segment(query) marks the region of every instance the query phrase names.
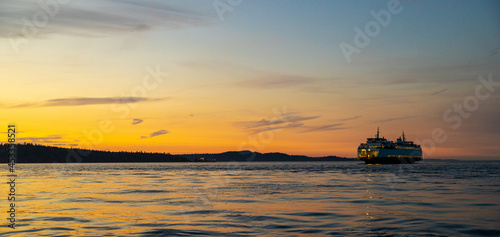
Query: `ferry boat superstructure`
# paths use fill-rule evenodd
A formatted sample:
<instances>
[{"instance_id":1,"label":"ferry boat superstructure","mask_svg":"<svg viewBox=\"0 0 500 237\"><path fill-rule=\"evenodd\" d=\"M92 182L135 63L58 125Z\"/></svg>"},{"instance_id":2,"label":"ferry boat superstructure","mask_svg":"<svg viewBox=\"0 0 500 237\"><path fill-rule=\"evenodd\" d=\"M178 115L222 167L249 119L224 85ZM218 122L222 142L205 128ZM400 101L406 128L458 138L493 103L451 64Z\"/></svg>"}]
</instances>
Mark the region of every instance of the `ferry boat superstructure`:
<instances>
[{"instance_id":1,"label":"ferry boat superstructure","mask_svg":"<svg viewBox=\"0 0 500 237\"><path fill-rule=\"evenodd\" d=\"M422 151L421 146L416 144L412 141L407 141L403 132L402 137L399 137L395 142L389 141L383 137L381 139L378 127L376 137L372 138L367 138L367 143L361 143L358 148L358 160L361 160L368 164L388 164L412 163L422 160Z\"/></svg>"}]
</instances>

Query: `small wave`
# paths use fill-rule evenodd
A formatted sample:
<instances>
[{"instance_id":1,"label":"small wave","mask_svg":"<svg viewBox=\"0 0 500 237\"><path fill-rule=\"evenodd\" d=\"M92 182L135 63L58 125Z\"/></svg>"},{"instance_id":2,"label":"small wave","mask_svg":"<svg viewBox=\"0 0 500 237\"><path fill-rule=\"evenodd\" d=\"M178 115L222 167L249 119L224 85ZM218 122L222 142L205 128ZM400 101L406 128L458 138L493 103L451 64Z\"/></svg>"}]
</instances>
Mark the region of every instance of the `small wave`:
<instances>
[{"instance_id":1,"label":"small wave","mask_svg":"<svg viewBox=\"0 0 500 237\"><path fill-rule=\"evenodd\" d=\"M71 217L46 217L48 218L44 218L41 220L48 221L65 222L77 222L84 223L91 222L90 220L80 219L75 218Z\"/></svg>"},{"instance_id":2,"label":"small wave","mask_svg":"<svg viewBox=\"0 0 500 237\"><path fill-rule=\"evenodd\" d=\"M301 212L297 213L290 213L286 215L288 215L308 217L321 217L338 218L348 218L353 216L344 214L329 212Z\"/></svg>"},{"instance_id":3,"label":"small wave","mask_svg":"<svg viewBox=\"0 0 500 237\"><path fill-rule=\"evenodd\" d=\"M490 229L485 229L473 228L475 229L471 229L462 231L459 232L466 234L476 236L500 236L500 230Z\"/></svg>"},{"instance_id":4,"label":"small wave","mask_svg":"<svg viewBox=\"0 0 500 237\"><path fill-rule=\"evenodd\" d=\"M304 229L288 230L286 232L294 233L311 234L319 234L324 232L324 230L316 229L306 228Z\"/></svg>"},{"instance_id":5,"label":"small wave","mask_svg":"<svg viewBox=\"0 0 500 237\"><path fill-rule=\"evenodd\" d=\"M237 213L239 214L232 214L226 215L227 218L240 222L264 222L285 223L307 223L312 221L306 220L289 218L280 216L279 215L273 216L259 215L243 214Z\"/></svg>"},{"instance_id":6,"label":"small wave","mask_svg":"<svg viewBox=\"0 0 500 237\"><path fill-rule=\"evenodd\" d=\"M263 227L266 229L285 229L296 228L299 227L295 225L293 226L289 225L285 225L271 224L272 225L267 225Z\"/></svg>"},{"instance_id":7,"label":"small wave","mask_svg":"<svg viewBox=\"0 0 500 237\"><path fill-rule=\"evenodd\" d=\"M158 229L154 230L148 231L137 233L143 236L234 236L239 234L237 233L226 233L217 231L197 230L189 230L169 229Z\"/></svg>"},{"instance_id":8,"label":"small wave","mask_svg":"<svg viewBox=\"0 0 500 237\"><path fill-rule=\"evenodd\" d=\"M182 212L176 214L178 215L204 215L217 214L225 212L221 210L201 210L199 211L194 211Z\"/></svg>"},{"instance_id":9,"label":"small wave","mask_svg":"<svg viewBox=\"0 0 500 237\"><path fill-rule=\"evenodd\" d=\"M109 193L112 194L125 194L142 193L163 193L172 192L168 190L149 189L133 189L131 190L127 190L115 192Z\"/></svg>"}]
</instances>

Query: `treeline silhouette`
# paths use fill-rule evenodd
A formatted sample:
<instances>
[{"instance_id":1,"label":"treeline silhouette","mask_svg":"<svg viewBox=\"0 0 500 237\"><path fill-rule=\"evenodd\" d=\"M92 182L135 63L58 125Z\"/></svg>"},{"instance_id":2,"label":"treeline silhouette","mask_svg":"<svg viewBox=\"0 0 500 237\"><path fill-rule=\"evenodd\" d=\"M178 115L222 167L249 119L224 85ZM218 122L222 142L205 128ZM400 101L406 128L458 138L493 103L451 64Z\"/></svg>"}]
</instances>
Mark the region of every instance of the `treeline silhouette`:
<instances>
[{"instance_id":1,"label":"treeline silhouette","mask_svg":"<svg viewBox=\"0 0 500 237\"><path fill-rule=\"evenodd\" d=\"M282 153L261 153L249 151L234 151L212 154L195 154L173 155L169 153L132 152L124 151L103 151L74 148L65 148L29 143L16 144L16 163L110 163L133 162L213 162L213 161L222 162L234 161L239 162L258 162L279 161L283 162L298 161L356 161L356 159L333 156L319 157L311 157L299 155L290 155ZM0 144L0 151L1 163L8 163L9 143Z\"/></svg>"},{"instance_id":2,"label":"treeline silhouette","mask_svg":"<svg viewBox=\"0 0 500 237\"><path fill-rule=\"evenodd\" d=\"M222 153L212 154L183 154L182 156L187 158L191 160L195 159L204 158L207 160L213 160L225 162L230 161L244 162L247 161L259 162L280 161L286 162L295 161L356 161L356 159L340 157L335 156L315 157L311 157L300 155L290 155L282 153L262 153L245 150L243 151L231 151Z\"/></svg>"},{"instance_id":3,"label":"treeline silhouette","mask_svg":"<svg viewBox=\"0 0 500 237\"><path fill-rule=\"evenodd\" d=\"M130 152L124 151L102 151L74 148L64 148L28 143L16 144L16 163L82 163L100 163L111 162L115 163L122 162L189 162L187 158L167 153ZM2 157L2 163L7 163L10 144L6 143L0 145L0 157Z\"/></svg>"}]
</instances>

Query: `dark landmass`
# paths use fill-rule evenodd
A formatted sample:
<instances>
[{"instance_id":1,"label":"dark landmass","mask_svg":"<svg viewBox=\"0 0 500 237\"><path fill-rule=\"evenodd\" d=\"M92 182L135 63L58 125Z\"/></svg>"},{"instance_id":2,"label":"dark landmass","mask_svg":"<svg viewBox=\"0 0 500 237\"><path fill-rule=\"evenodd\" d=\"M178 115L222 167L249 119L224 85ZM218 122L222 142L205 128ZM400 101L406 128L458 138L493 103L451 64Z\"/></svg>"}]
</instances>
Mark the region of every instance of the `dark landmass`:
<instances>
[{"instance_id":1,"label":"dark landmass","mask_svg":"<svg viewBox=\"0 0 500 237\"><path fill-rule=\"evenodd\" d=\"M187 158L166 153L127 152L123 151L116 152L81 149L70 149L64 148L27 143L23 144L16 144L16 163L92 163L141 162L189 162ZM7 163L8 159L8 155L7 155L10 144L2 144L0 147L0 157L2 157L2 163Z\"/></svg>"},{"instance_id":2,"label":"dark landmass","mask_svg":"<svg viewBox=\"0 0 500 237\"><path fill-rule=\"evenodd\" d=\"M206 160L212 160L214 159L218 162L239 161L237 162L252 161L257 162L280 161L356 161L356 159L350 158L346 158L334 156L318 157L311 157L300 155L290 155L282 153L262 153L247 151L232 151L228 152L213 154L187 154L181 155L190 159L190 160L203 158Z\"/></svg>"},{"instance_id":3,"label":"dark landmass","mask_svg":"<svg viewBox=\"0 0 500 237\"><path fill-rule=\"evenodd\" d=\"M255 162L272 161L356 161L356 159L333 156L321 157L313 157L294 155L289 155L282 153L262 153L247 151L234 151L215 154L197 154L175 155L167 153L134 152L118 151L103 151L83 149L76 148L72 149L42 145L27 143L22 144L16 144L16 163L114 163L137 162L224 162L232 161L243 162L253 161ZM10 144L0 144L0 157L2 157L2 163L7 163Z\"/></svg>"}]
</instances>

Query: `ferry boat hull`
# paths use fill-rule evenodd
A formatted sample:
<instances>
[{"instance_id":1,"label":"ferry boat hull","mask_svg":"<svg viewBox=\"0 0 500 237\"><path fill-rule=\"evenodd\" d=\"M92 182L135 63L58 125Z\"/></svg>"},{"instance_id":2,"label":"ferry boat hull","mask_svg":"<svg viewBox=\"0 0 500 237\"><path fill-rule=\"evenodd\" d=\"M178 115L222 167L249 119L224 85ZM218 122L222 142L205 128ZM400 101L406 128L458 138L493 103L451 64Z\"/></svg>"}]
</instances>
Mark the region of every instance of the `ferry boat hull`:
<instances>
[{"instance_id":1,"label":"ferry boat hull","mask_svg":"<svg viewBox=\"0 0 500 237\"><path fill-rule=\"evenodd\" d=\"M423 160L421 146L413 143L412 141L406 141L404 134L404 132L402 137L398 138L396 142L386 140L385 138L380 138L378 128L376 138L368 138L366 143L361 143L358 149L358 160L364 161L367 164L401 164L406 163L411 164Z\"/></svg>"},{"instance_id":2,"label":"ferry boat hull","mask_svg":"<svg viewBox=\"0 0 500 237\"><path fill-rule=\"evenodd\" d=\"M364 158L358 159L363 161L367 164L412 164L419 161L421 161L424 159L421 157L374 157L370 158Z\"/></svg>"}]
</instances>

